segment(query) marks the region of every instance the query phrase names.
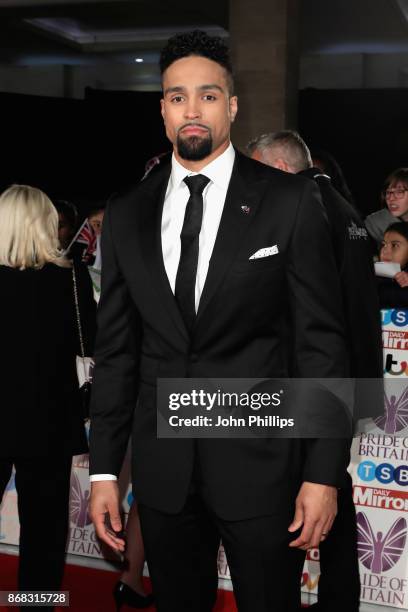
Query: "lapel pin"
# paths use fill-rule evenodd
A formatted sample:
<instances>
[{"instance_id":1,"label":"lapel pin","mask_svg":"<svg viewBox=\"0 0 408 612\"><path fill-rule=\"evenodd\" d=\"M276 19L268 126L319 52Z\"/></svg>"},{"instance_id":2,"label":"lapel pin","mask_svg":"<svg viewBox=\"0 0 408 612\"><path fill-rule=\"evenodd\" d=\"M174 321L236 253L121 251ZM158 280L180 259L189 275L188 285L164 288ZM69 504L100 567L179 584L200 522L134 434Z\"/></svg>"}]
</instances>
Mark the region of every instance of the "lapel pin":
<instances>
[{"instance_id":1,"label":"lapel pin","mask_svg":"<svg viewBox=\"0 0 408 612\"><path fill-rule=\"evenodd\" d=\"M250 208L249 206L244 205L240 207L242 208L241 209L244 214L249 214L251 209Z\"/></svg>"}]
</instances>

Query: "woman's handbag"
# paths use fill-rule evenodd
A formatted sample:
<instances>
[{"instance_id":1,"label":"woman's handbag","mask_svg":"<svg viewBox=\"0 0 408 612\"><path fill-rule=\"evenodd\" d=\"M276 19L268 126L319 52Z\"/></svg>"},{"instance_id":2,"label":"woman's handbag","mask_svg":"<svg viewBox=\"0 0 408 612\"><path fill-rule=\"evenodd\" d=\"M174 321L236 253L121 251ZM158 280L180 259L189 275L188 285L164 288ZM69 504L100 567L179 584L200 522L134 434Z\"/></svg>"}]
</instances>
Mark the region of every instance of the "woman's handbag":
<instances>
[{"instance_id":1,"label":"woman's handbag","mask_svg":"<svg viewBox=\"0 0 408 612\"><path fill-rule=\"evenodd\" d=\"M76 312L77 325L81 355L76 357L76 365L79 384L79 389L81 398L82 412L84 420L89 419L89 409L92 384L92 375L93 361L91 357L86 357L85 353L80 314L76 276L74 264L72 270L74 293L75 308Z\"/></svg>"}]
</instances>

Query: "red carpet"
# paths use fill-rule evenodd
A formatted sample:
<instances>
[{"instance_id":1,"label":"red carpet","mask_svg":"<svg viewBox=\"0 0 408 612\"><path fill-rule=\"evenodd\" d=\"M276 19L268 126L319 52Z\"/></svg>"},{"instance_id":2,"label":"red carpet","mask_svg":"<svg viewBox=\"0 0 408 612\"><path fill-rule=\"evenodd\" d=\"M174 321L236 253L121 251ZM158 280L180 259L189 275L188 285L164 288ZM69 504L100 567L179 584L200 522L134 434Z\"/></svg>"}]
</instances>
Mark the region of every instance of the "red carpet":
<instances>
[{"instance_id":1,"label":"red carpet","mask_svg":"<svg viewBox=\"0 0 408 612\"><path fill-rule=\"evenodd\" d=\"M111 594L118 575L114 572L72 565L67 565L62 590L70 591L70 608L55 608L59 612L74 612L78 611L97 612L117 612ZM18 557L11 555L0 554L0 590L13 590L17 588L16 581ZM234 596L232 592L219 590L217 602L214 612L237 612ZM15 612L18 608L0 606L1 611ZM135 612L132 608L123 605L121 612ZM150 592L150 580L145 578L146 589ZM145 612L155 612L155 607L147 608Z\"/></svg>"},{"instance_id":2,"label":"red carpet","mask_svg":"<svg viewBox=\"0 0 408 612\"><path fill-rule=\"evenodd\" d=\"M99 570L72 565L67 565L62 590L70 591L70 608L57 608L58 612L68 611L73 612L80 611L97 612L117 612L111 595L113 587L119 576L114 572ZM15 590L18 557L0 554L0 590ZM233 594L228 591L219 591L215 612L237 612ZM0 610L14 612L17 608L0 606ZM120 612L130 612L134 609L124 606ZM145 578L147 590L150 591L149 580ZM154 612L155 608L151 607L145 612Z\"/></svg>"}]
</instances>

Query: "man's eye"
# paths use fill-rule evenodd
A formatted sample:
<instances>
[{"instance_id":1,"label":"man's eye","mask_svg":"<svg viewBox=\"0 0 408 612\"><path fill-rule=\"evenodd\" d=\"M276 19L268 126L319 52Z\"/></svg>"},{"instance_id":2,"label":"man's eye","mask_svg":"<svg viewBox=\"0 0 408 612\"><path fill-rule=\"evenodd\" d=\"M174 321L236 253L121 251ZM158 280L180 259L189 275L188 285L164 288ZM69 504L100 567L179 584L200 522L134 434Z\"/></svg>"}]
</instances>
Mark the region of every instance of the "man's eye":
<instances>
[{"instance_id":1,"label":"man's eye","mask_svg":"<svg viewBox=\"0 0 408 612\"><path fill-rule=\"evenodd\" d=\"M172 102L179 103L183 100L183 97L181 96L174 96L171 100Z\"/></svg>"},{"instance_id":2,"label":"man's eye","mask_svg":"<svg viewBox=\"0 0 408 612\"><path fill-rule=\"evenodd\" d=\"M210 94L206 94L202 97L206 100L211 101L216 100L216 97L214 95Z\"/></svg>"}]
</instances>

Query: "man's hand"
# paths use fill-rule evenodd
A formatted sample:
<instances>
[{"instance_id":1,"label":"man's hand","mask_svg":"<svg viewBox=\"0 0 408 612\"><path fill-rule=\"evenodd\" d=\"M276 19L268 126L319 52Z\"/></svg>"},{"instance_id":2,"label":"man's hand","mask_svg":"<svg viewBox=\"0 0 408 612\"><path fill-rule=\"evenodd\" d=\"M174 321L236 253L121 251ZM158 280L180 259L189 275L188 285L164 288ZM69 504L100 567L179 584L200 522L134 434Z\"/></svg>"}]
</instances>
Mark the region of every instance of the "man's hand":
<instances>
[{"instance_id":1,"label":"man's hand","mask_svg":"<svg viewBox=\"0 0 408 612\"><path fill-rule=\"evenodd\" d=\"M125 539L114 534L122 531L122 523L119 510L119 491L117 481L97 481L91 483L91 488L90 507L89 514L94 524L97 535L102 541L115 550L122 552L125 550ZM106 517L110 520L111 530L106 523Z\"/></svg>"},{"instance_id":2,"label":"man's hand","mask_svg":"<svg viewBox=\"0 0 408 612\"><path fill-rule=\"evenodd\" d=\"M292 524L288 527L289 532L293 532L303 527L299 537L291 542L288 546L299 548L303 550L318 547L321 541L325 539L329 533L337 512L337 489L332 486L324 485L308 482L304 482L301 487L296 500L296 507L295 514Z\"/></svg>"}]
</instances>

